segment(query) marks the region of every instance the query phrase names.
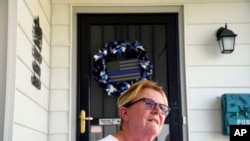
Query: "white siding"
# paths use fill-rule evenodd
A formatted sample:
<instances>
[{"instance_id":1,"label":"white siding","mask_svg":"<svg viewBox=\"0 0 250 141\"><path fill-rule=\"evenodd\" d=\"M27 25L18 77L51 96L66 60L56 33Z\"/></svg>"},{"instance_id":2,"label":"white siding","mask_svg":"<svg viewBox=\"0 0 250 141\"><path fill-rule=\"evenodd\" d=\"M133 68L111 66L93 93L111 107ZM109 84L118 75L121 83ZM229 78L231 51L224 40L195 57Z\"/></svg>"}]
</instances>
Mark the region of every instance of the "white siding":
<instances>
[{"instance_id":1,"label":"white siding","mask_svg":"<svg viewBox=\"0 0 250 141\"><path fill-rule=\"evenodd\" d=\"M13 136L13 141L47 141L47 134L46 134L39 132L33 130L25 127L21 125L15 124L13 128L14 133Z\"/></svg>"},{"instance_id":2,"label":"white siding","mask_svg":"<svg viewBox=\"0 0 250 141\"><path fill-rule=\"evenodd\" d=\"M49 92L48 88L47 88L43 85L41 86L41 90L39 90L32 85L31 82L31 76L32 72L28 69L23 64L20 60L17 60L17 65L16 65L19 70L18 72L17 70L16 77L17 81L16 82L16 89L28 97L32 100L34 101L39 105L48 111L48 102ZM17 103L19 99L15 99L16 101ZM28 80L30 81L27 81Z\"/></svg>"},{"instance_id":3,"label":"white siding","mask_svg":"<svg viewBox=\"0 0 250 141\"><path fill-rule=\"evenodd\" d=\"M18 0L18 17L17 19L18 23L17 28L16 67L16 88L15 95L14 114L13 137L13 141L48 141L49 127L49 106L50 72L50 6L50 0L45 0L41 2L37 0ZM31 82L31 76L33 75L32 62L34 59L32 55L33 39L33 34L32 32L34 23L33 21L36 16L39 16L40 23L43 33L42 47L41 54L43 58L40 65L41 71L41 88L40 90L33 86Z\"/></svg>"},{"instance_id":4,"label":"white siding","mask_svg":"<svg viewBox=\"0 0 250 141\"><path fill-rule=\"evenodd\" d=\"M51 81L50 100L50 128L49 126L50 131L50 135L49 137L50 141L65 141L70 140L70 135L75 133L70 134L71 128L71 117L70 104L71 97L70 92L69 94L72 76L70 76L70 70L71 60L70 55L71 51L70 44L71 44L70 37L71 35L70 30L71 16L70 5L66 4L59 4L57 5L52 5L52 14L51 47L51 76L50 83Z\"/></svg>"},{"instance_id":5,"label":"white siding","mask_svg":"<svg viewBox=\"0 0 250 141\"><path fill-rule=\"evenodd\" d=\"M220 109L221 105L220 96L225 93L250 93L250 56L248 55L250 51L250 33L249 35L250 27L250 14L250 2L244 3L240 2L236 3L230 3L226 2L216 3L212 3L201 4L197 3L185 5L185 43L186 85L187 103L189 138L190 141L201 141L199 140L208 141L228 141L230 137L222 135L221 118L221 113ZM232 30L237 34L235 50L232 54L221 54L215 36L217 29L225 25L226 22L228 24L228 28Z\"/></svg>"},{"instance_id":6,"label":"white siding","mask_svg":"<svg viewBox=\"0 0 250 141\"><path fill-rule=\"evenodd\" d=\"M184 86L186 98L182 100L188 105L182 110L187 111L188 119L188 138L185 140L196 141L204 140L207 141L226 141L230 138L221 134L221 129L220 97L223 93L232 92L250 92L250 76L248 72L250 71L250 57L248 53L250 50L250 37L249 33L250 29L250 5L249 0L178 0L155 0L151 1L139 0L108 1L96 0L88 1L90 0L52 0L52 48L52 66L51 93L59 95L57 91L61 91L65 94L69 89L69 99L74 99L76 95L71 93L71 87L67 87L74 76L70 74L67 77L63 76L69 73L73 65L70 61L71 57L74 59L71 49L73 45L70 40L73 36L70 27L74 28L71 21L70 15L72 14L69 8L72 3L75 6L85 6L106 5L110 6L133 5L144 5L150 6L155 4L164 6L175 5L184 5L184 44L183 49L186 53L183 53L184 57L184 78L186 86ZM215 36L217 29L225 25L228 22L228 28L232 30L237 34L236 45L235 51L231 54L226 55L222 55L219 50L218 44ZM60 116L67 116L62 112L68 110L62 102L56 101L53 105L53 111L58 111L59 113L51 115L51 122ZM51 136L51 140L55 141L59 138L64 140L67 136L63 134L64 130L54 127ZM68 50L70 55L69 60L69 71L68 68L68 63L62 55L55 55L57 51L67 55ZM69 82L62 82L58 83L61 79ZM60 17L61 13L65 18ZM70 117L75 117L75 115L70 115ZM68 100L63 102L67 104ZM70 49L65 49L70 46Z\"/></svg>"},{"instance_id":7,"label":"white siding","mask_svg":"<svg viewBox=\"0 0 250 141\"><path fill-rule=\"evenodd\" d=\"M48 133L48 114L47 109L45 109L32 100L30 100L30 98L17 91L16 94L15 108L14 113L15 111L14 118L14 123L20 125L33 130L37 132L44 133L46 136Z\"/></svg>"},{"instance_id":8,"label":"white siding","mask_svg":"<svg viewBox=\"0 0 250 141\"><path fill-rule=\"evenodd\" d=\"M74 25L72 25L72 3L74 6L103 5L114 6L133 5L152 6L159 5L163 6L182 5L184 9L184 39L183 54L185 58L183 63L185 75L185 94L187 99L183 99L187 105L183 110L187 111L188 118L187 122L188 130L188 136L187 140L194 141L227 141L229 138L221 134L220 98L223 93L232 92L250 92L250 57L247 52L250 52L250 14L250 4L249 0L156 0L123 0L117 1L89 0L52 0L52 6L50 0L18 0L18 9L16 73L16 86L14 120L13 131L13 141L67 141L72 139L75 134L74 129L72 129L76 116L72 110L76 103L72 103L72 99L75 99L76 94L72 93L74 86L71 86L73 76L72 71L74 63L71 61L75 59L73 55L72 30ZM43 61L41 65L42 74L41 76L42 86L41 90L37 90L31 83L30 78L32 74L32 36L33 18L38 15L40 19L40 25L43 31L43 49L42 51ZM233 30L237 34L235 51L231 54L224 55L220 53L215 34L217 29L225 25L223 24L228 23L228 28Z\"/></svg>"}]
</instances>

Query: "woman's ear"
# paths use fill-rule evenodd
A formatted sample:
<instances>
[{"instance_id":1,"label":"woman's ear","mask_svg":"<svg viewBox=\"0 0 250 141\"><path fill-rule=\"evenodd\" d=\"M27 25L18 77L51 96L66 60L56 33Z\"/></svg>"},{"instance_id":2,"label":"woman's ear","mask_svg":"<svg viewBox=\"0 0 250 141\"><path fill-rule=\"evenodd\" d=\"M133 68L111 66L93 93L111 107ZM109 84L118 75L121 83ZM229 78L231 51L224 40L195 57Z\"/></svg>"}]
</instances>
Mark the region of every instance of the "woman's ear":
<instances>
[{"instance_id":1,"label":"woman's ear","mask_svg":"<svg viewBox=\"0 0 250 141\"><path fill-rule=\"evenodd\" d=\"M124 107L121 107L119 110L120 117L122 118L124 122L127 122L129 120L128 113L128 109Z\"/></svg>"}]
</instances>

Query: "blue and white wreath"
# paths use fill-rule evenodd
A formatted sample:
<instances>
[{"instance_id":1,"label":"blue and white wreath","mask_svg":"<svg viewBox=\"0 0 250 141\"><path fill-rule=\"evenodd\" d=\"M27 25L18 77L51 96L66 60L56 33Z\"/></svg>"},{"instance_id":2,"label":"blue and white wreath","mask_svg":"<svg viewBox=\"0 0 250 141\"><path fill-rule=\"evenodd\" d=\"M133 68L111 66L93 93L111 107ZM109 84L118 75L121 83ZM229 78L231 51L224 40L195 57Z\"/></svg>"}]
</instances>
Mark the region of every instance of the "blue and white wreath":
<instances>
[{"instance_id":1,"label":"blue and white wreath","mask_svg":"<svg viewBox=\"0 0 250 141\"><path fill-rule=\"evenodd\" d=\"M118 96L122 94L134 83L141 80L149 80L152 78L153 70L153 66L151 62L149 61L147 52L145 50L140 42L136 41L112 41L114 42L109 42L104 45L99 49L97 53L93 55L94 63L93 77L99 84L107 93L107 95L112 96ZM123 57L126 59L137 58L139 61L140 78L134 79L135 80L123 81L110 81L110 78L108 73L107 62L114 61L118 58L116 57Z\"/></svg>"}]
</instances>

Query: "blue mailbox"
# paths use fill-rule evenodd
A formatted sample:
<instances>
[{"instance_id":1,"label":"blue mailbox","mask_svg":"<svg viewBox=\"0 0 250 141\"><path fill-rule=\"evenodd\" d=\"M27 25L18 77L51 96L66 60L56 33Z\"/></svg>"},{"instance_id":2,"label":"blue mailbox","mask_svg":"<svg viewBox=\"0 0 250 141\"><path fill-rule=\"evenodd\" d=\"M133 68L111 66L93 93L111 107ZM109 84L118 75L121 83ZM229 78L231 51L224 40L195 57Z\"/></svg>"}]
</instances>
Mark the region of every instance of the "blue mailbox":
<instances>
[{"instance_id":1,"label":"blue mailbox","mask_svg":"<svg viewBox=\"0 0 250 141\"><path fill-rule=\"evenodd\" d=\"M221 98L221 103L222 109L221 107L222 113L222 131L224 135L230 135L230 125L250 125L250 94L241 94L233 93L229 93L227 94L223 94Z\"/></svg>"}]
</instances>

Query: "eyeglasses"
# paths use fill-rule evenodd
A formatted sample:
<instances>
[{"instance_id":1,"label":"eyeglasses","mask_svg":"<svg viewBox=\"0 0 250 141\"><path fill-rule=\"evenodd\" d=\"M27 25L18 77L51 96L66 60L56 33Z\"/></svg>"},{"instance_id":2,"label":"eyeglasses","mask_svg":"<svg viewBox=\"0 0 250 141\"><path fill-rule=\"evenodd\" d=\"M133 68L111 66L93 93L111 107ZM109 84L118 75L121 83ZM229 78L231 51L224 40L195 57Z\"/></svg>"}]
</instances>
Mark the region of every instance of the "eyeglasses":
<instances>
[{"instance_id":1,"label":"eyeglasses","mask_svg":"<svg viewBox=\"0 0 250 141\"><path fill-rule=\"evenodd\" d=\"M157 103L153 100L148 98L142 98L138 100L127 104L126 103L124 107L128 108L129 107L132 105L137 103L143 101L147 109L151 110L155 109L156 105L157 106L160 108L161 112L161 114L166 116L168 115L170 111L170 107L164 104Z\"/></svg>"}]
</instances>

